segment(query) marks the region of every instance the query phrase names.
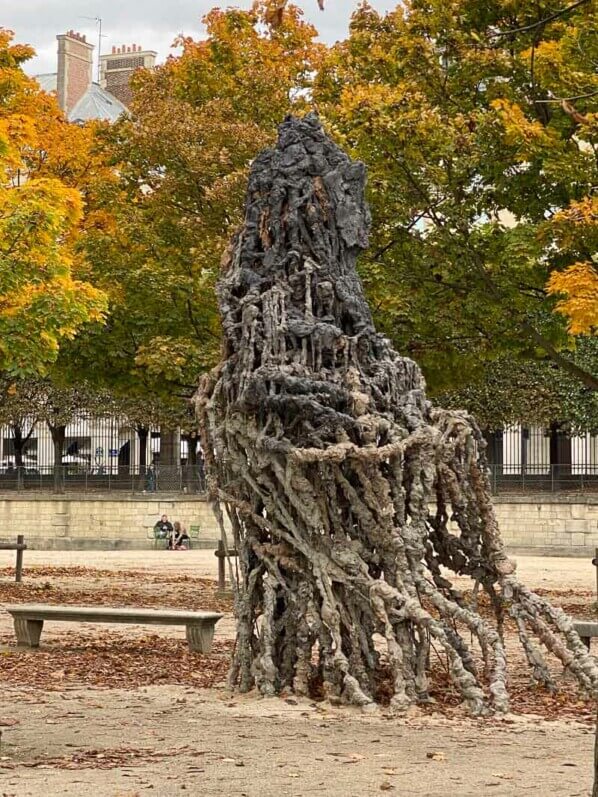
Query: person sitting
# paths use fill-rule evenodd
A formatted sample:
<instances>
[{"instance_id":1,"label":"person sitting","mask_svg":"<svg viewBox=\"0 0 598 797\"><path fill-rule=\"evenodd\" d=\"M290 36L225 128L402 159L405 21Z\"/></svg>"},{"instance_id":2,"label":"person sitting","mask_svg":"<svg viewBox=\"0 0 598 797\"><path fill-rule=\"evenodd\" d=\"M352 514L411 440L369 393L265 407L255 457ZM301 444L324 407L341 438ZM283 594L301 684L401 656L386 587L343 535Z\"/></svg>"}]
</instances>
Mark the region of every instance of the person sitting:
<instances>
[{"instance_id":1,"label":"person sitting","mask_svg":"<svg viewBox=\"0 0 598 797\"><path fill-rule=\"evenodd\" d=\"M166 539L172 534L173 530L173 525L168 519L167 515L163 514L160 520L158 520L154 526L154 535L156 539Z\"/></svg>"},{"instance_id":2,"label":"person sitting","mask_svg":"<svg viewBox=\"0 0 598 797\"><path fill-rule=\"evenodd\" d=\"M190 539L185 528L181 524L179 521L175 521L173 531L170 538L169 548L173 550L187 550L190 546Z\"/></svg>"}]
</instances>

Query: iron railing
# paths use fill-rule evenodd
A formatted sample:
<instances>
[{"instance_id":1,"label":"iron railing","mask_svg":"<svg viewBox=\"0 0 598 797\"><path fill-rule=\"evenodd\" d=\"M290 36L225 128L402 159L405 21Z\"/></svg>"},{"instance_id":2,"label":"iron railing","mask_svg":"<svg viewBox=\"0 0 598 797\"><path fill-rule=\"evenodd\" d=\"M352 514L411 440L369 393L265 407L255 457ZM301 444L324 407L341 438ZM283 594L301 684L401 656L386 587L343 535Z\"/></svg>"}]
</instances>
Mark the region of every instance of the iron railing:
<instances>
[{"instance_id":1,"label":"iron railing","mask_svg":"<svg viewBox=\"0 0 598 797\"><path fill-rule=\"evenodd\" d=\"M38 493L42 492L64 494L70 493L87 494L113 492L141 494L165 493L200 494L205 493L205 476L202 466L160 466L156 468L149 468L136 473L124 468L114 471L89 468L79 465L70 464L59 467L21 467L6 469L0 473L0 492Z\"/></svg>"},{"instance_id":2,"label":"iron railing","mask_svg":"<svg viewBox=\"0 0 598 797\"><path fill-rule=\"evenodd\" d=\"M583 464L585 465L558 464L546 465L529 465L516 467L502 463L489 465L489 474L492 493L496 495L505 494L558 493L594 493L598 495L598 465Z\"/></svg>"},{"instance_id":3,"label":"iron railing","mask_svg":"<svg viewBox=\"0 0 598 797\"><path fill-rule=\"evenodd\" d=\"M123 468L119 471L107 472L71 464L57 468L50 467L40 468L20 467L0 472L0 492L39 493L63 493L92 494L111 492L151 495L155 493L204 494L206 486L203 465L147 468L143 473L135 473ZM530 465L518 468L503 463L489 465L489 479L492 493L496 495L543 493L595 493L598 497L598 465Z\"/></svg>"}]
</instances>

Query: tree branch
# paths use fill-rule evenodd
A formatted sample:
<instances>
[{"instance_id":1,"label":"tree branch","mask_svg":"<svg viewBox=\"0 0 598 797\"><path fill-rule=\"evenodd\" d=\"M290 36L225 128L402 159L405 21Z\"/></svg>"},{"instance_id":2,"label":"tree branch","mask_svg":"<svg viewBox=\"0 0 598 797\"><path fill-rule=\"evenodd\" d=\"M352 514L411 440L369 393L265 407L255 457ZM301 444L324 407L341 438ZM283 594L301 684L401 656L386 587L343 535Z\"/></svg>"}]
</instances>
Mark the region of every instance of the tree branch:
<instances>
[{"instance_id":1,"label":"tree branch","mask_svg":"<svg viewBox=\"0 0 598 797\"><path fill-rule=\"evenodd\" d=\"M590 2L590 0L578 0L569 6L546 17L534 23L524 26L507 30L508 31L499 31L490 35L490 38L497 38L530 31L543 26L559 18L564 16L577 8Z\"/></svg>"}]
</instances>

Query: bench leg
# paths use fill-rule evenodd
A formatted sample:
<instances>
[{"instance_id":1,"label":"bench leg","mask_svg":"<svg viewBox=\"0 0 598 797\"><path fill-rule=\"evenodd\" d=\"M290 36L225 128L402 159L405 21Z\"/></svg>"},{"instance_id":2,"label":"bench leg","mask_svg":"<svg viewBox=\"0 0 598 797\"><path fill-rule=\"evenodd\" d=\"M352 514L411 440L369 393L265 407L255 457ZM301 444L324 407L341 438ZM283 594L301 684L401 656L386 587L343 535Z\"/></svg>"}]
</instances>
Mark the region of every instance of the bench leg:
<instances>
[{"instance_id":1,"label":"bench leg","mask_svg":"<svg viewBox=\"0 0 598 797\"><path fill-rule=\"evenodd\" d=\"M186 636L190 651L195 652L207 653L211 650L214 633L214 623L208 624L186 625Z\"/></svg>"},{"instance_id":2,"label":"bench leg","mask_svg":"<svg viewBox=\"0 0 598 797\"><path fill-rule=\"evenodd\" d=\"M39 642L43 627L43 620L31 620L23 618L14 618L14 628L18 646L22 646L26 647L35 648L39 647Z\"/></svg>"}]
</instances>

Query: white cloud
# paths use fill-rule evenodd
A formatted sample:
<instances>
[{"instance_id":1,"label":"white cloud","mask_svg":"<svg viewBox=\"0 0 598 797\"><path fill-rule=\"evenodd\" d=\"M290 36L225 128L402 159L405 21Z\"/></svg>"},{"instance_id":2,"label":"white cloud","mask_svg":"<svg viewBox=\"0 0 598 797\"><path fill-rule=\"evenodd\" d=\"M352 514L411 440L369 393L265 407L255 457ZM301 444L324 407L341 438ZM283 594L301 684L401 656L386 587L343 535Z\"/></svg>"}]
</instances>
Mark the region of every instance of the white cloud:
<instances>
[{"instance_id":1,"label":"white cloud","mask_svg":"<svg viewBox=\"0 0 598 797\"><path fill-rule=\"evenodd\" d=\"M10 3L10 9L4 9L0 18L0 24L15 31L17 41L34 45L38 55L27 65L26 70L31 74L56 71L56 34L72 29L86 35L88 41L95 44L97 57L98 25L92 20L101 15L103 32L102 51L106 52L114 46L135 43L158 52L158 62L163 61L171 51L172 42L181 33L197 38L203 35L202 16L214 6L234 5L243 8L249 8L252 0L235 0L231 2L211 0L123 0L22 0ZM327 0L325 12L319 12L316 0L294 0L303 8L306 18L316 26L325 41L331 42L346 36L351 13L358 5L357 0ZM397 0L370 0L370 4L382 12L397 6Z\"/></svg>"}]
</instances>

